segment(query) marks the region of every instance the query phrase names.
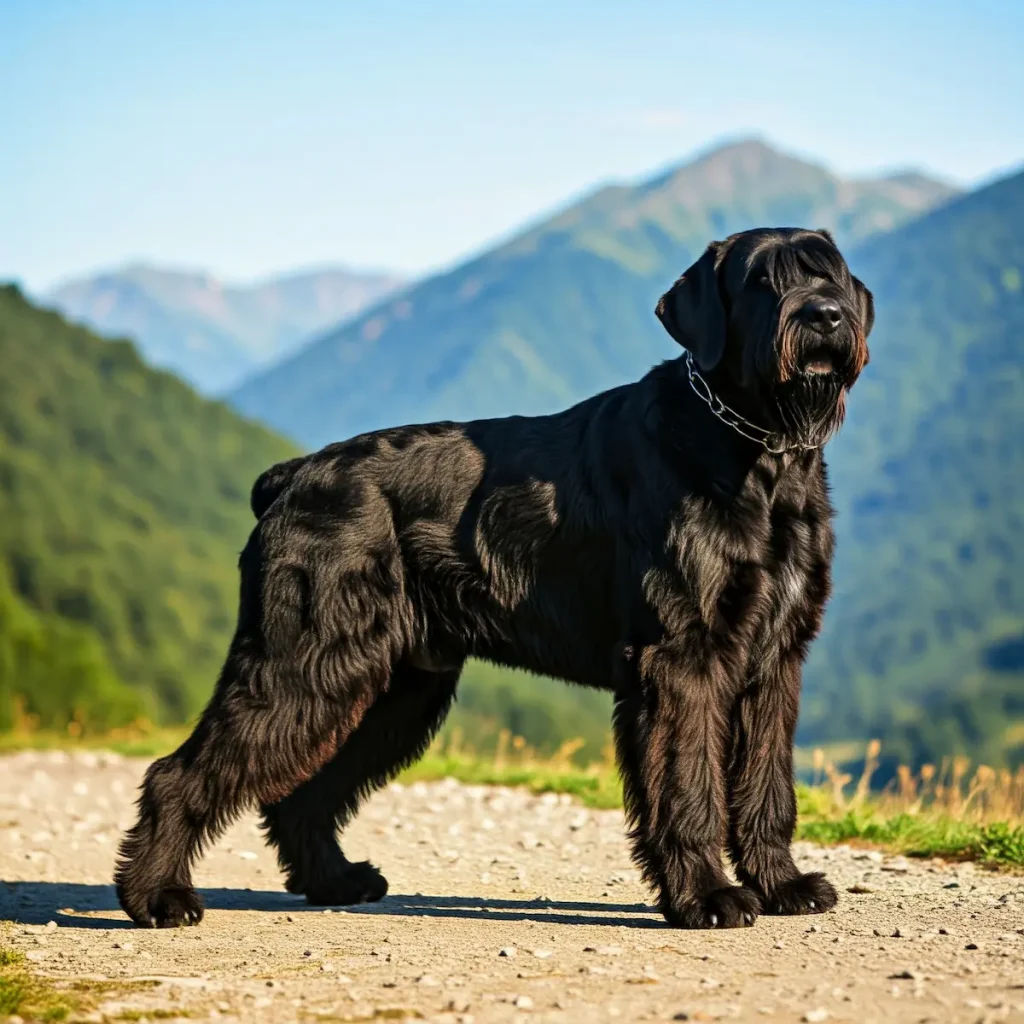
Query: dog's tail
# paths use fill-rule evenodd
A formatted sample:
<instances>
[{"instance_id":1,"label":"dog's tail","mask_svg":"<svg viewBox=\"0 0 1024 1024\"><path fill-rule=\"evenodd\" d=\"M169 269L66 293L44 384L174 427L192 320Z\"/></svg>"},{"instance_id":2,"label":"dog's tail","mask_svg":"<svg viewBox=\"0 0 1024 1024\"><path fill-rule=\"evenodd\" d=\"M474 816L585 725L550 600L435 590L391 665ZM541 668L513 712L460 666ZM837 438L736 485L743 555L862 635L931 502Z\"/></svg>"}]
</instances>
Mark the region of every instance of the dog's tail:
<instances>
[{"instance_id":1,"label":"dog's tail","mask_svg":"<svg viewBox=\"0 0 1024 1024\"><path fill-rule=\"evenodd\" d=\"M258 477L252 489L250 503L254 515L259 519L291 482L297 470L306 461L305 457L298 457L274 465Z\"/></svg>"}]
</instances>

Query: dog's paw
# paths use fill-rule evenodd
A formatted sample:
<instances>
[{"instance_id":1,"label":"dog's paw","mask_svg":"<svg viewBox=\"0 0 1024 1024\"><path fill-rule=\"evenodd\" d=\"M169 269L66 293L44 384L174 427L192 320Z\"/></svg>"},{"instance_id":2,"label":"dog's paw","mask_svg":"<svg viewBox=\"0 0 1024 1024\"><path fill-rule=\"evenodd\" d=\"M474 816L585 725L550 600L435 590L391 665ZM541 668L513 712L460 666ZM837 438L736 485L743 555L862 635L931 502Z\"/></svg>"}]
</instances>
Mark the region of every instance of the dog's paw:
<instances>
[{"instance_id":1,"label":"dog's paw","mask_svg":"<svg viewBox=\"0 0 1024 1024\"><path fill-rule=\"evenodd\" d=\"M822 873L815 872L801 875L782 884L773 890L764 900L765 913L776 915L794 915L822 913L832 909L837 905L838 897L835 889Z\"/></svg>"},{"instance_id":2,"label":"dog's paw","mask_svg":"<svg viewBox=\"0 0 1024 1024\"><path fill-rule=\"evenodd\" d=\"M301 890L310 904L322 906L361 904L380 901L388 892L388 882L376 867L368 862L348 863L344 869L328 877L311 882Z\"/></svg>"},{"instance_id":3,"label":"dog's paw","mask_svg":"<svg viewBox=\"0 0 1024 1024\"><path fill-rule=\"evenodd\" d=\"M136 925L143 927L168 928L198 924L202 920L204 913L203 903L196 891L188 886L167 886L144 893L132 893L119 886L118 895L121 906Z\"/></svg>"},{"instance_id":4,"label":"dog's paw","mask_svg":"<svg viewBox=\"0 0 1024 1024\"><path fill-rule=\"evenodd\" d=\"M729 886L710 891L697 899L680 903L669 908L662 908L666 920L674 927L694 929L747 927L753 925L761 910L761 902L756 892L744 886Z\"/></svg>"}]
</instances>

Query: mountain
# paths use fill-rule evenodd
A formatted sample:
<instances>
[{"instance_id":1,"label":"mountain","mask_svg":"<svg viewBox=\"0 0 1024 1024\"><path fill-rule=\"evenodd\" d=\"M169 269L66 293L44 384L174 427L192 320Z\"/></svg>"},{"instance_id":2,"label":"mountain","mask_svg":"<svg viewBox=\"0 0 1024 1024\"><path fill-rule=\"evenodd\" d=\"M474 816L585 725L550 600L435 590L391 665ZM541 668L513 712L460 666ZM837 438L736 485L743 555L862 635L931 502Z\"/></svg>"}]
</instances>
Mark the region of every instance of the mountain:
<instances>
[{"instance_id":1,"label":"mountain","mask_svg":"<svg viewBox=\"0 0 1024 1024\"><path fill-rule=\"evenodd\" d=\"M828 451L838 523L836 592L808 664L799 739L803 745L880 738L890 756L919 762L961 752L1000 763L1024 761L1024 177L1020 173L963 197L913 174L854 184L753 143L721 149L643 186L606 189L465 265L415 286L396 301L383 303L235 393L235 403L312 446L382 424L549 410L641 373L677 351L652 317L654 299L708 240L752 223L800 223L833 227L854 269L875 291L878 314L870 365L851 399L849 421Z\"/></svg>"},{"instance_id":2,"label":"mountain","mask_svg":"<svg viewBox=\"0 0 1024 1024\"><path fill-rule=\"evenodd\" d=\"M762 143L747 141L719 148L641 185L606 187L497 248L382 303L244 384L231 396L235 406L311 446L389 424L510 413L547 413L585 395L637 377L676 349L650 314L657 297L712 239L755 224L808 224L832 229L843 246L892 227L952 196L952 188L911 173L870 180L845 180L823 168L777 152Z\"/></svg>"},{"instance_id":3,"label":"mountain","mask_svg":"<svg viewBox=\"0 0 1024 1024\"><path fill-rule=\"evenodd\" d=\"M237 600L237 556L253 524L247 498L254 478L271 463L295 454L289 443L218 402L204 399L171 374L147 367L130 341L107 341L51 312L34 307L14 286L0 287L0 597L0 728L9 725L17 705L45 726L63 727L74 713L82 725L103 728L140 716L175 722L196 711L210 693L233 629Z\"/></svg>"},{"instance_id":4,"label":"mountain","mask_svg":"<svg viewBox=\"0 0 1024 1024\"><path fill-rule=\"evenodd\" d=\"M829 450L834 499L839 513L835 595L826 617L826 628L809 661L800 737L806 742L879 735L891 753L920 762L941 753L965 752L999 761L1024 762L1024 172L980 190L856 249L849 258L854 269L874 290L878 322L871 341L872 361L851 397L848 421Z\"/></svg>"},{"instance_id":5,"label":"mountain","mask_svg":"<svg viewBox=\"0 0 1024 1024\"><path fill-rule=\"evenodd\" d=\"M385 273L360 273L340 268L328 268L276 277L247 287L228 286L209 275L139 265L67 282L44 296L42 301L106 335L132 337L150 363L175 371L206 393L219 393L236 386L245 376L287 355L296 345L325 328L332 327L401 287L402 279Z\"/></svg>"}]
</instances>

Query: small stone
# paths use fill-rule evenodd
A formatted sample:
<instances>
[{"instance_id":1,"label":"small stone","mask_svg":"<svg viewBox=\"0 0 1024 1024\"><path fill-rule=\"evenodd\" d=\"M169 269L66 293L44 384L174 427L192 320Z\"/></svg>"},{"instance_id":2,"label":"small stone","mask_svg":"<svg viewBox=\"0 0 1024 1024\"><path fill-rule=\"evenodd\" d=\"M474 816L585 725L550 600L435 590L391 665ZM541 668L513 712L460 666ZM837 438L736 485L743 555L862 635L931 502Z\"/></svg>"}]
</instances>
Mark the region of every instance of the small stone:
<instances>
[{"instance_id":1,"label":"small stone","mask_svg":"<svg viewBox=\"0 0 1024 1024\"><path fill-rule=\"evenodd\" d=\"M700 982L701 986L705 988L716 988L721 986L721 982L711 977L703 977Z\"/></svg>"},{"instance_id":2,"label":"small stone","mask_svg":"<svg viewBox=\"0 0 1024 1024\"><path fill-rule=\"evenodd\" d=\"M892 932L890 937L897 938L903 937L898 927Z\"/></svg>"},{"instance_id":3,"label":"small stone","mask_svg":"<svg viewBox=\"0 0 1024 1024\"><path fill-rule=\"evenodd\" d=\"M58 928L58 924L55 920L51 920L46 923L45 930L48 932L55 932Z\"/></svg>"},{"instance_id":4,"label":"small stone","mask_svg":"<svg viewBox=\"0 0 1024 1024\"><path fill-rule=\"evenodd\" d=\"M532 1010L534 1007L534 1001L527 995L522 995L515 998L514 1005L517 1009L526 1010Z\"/></svg>"},{"instance_id":5,"label":"small stone","mask_svg":"<svg viewBox=\"0 0 1024 1024\"><path fill-rule=\"evenodd\" d=\"M938 934L941 935L948 935L950 934L946 928L942 927L941 926L938 930Z\"/></svg>"},{"instance_id":6,"label":"small stone","mask_svg":"<svg viewBox=\"0 0 1024 1024\"><path fill-rule=\"evenodd\" d=\"M416 978L416 983L426 987L437 987L441 984L439 980L427 973Z\"/></svg>"},{"instance_id":7,"label":"small stone","mask_svg":"<svg viewBox=\"0 0 1024 1024\"><path fill-rule=\"evenodd\" d=\"M122 942L116 942L112 945L114 949L120 949L128 952L133 951L134 947L133 943L130 941L126 941Z\"/></svg>"},{"instance_id":8,"label":"small stone","mask_svg":"<svg viewBox=\"0 0 1024 1024\"><path fill-rule=\"evenodd\" d=\"M552 955L553 951L548 949L536 949L532 951L534 957L540 959L549 959Z\"/></svg>"},{"instance_id":9,"label":"small stone","mask_svg":"<svg viewBox=\"0 0 1024 1024\"><path fill-rule=\"evenodd\" d=\"M816 1024L816 1022L822 1022L828 1019L829 1015L828 1011L822 1008L818 1008L805 1012L801 1019L808 1024Z\"/></svg>"},{"instance_id":10,"label":"small stone","mask_svg":"<svg viewBox=\"0 0 1024 1024\"><path fill-rule=\"evenodd\" d=\"M955 889L960 888L960 884L957 882L952 882L944 884L943 888L948 889Z\"/></svg>"},{"instance_id":11,"label":"small stone","mask_svg":"<svg viewBox=\"0 0 1024 1024\"><path fill-rule=\"evenodd\" d=\"M980 947L976 944L972 942L966 944L964 948L967 950L976 950Z\"/></svg>"},{"instance_id":12,"label":"small stone","mask_svg":"<svg viewBox=\"0 0 1024 1024\"><path fill-rule=\"evenodd\" d=\"M847 888L847 892L853 894L872 894L875 890L865 885L857 883Z\"/></svg>"},{"instance_id":13,"label":"small stone","mask_svg":"<svg viewBox=\"0 0 1024 1024\"><path fill-rule=\"evenodd\" d=\"M914 980L918 978L918 974L908 969L905 969L899 972L889 975L888 977L893 980Z\"/></svg>"},{"instance_id":14,"label":"small stone","mask_svg":"<svg viewBox=\"0 0 1024 1024\"><path fill-rule=\"evenodd\" d=\"M517 948L513 946L502 948L499 952L499 957L514 958L517 953Z\"/></svg>"},{"instance_id":15,"label":"small stone","mask_svg":"<svg viewBox=\"0 0 1024 1024\"><path fill-rule=\"evenodd\" d=\"M251 851L238 851L237 855L240 859L247 860L257 860L257 854Z\"/></svg>"}]
</instances>

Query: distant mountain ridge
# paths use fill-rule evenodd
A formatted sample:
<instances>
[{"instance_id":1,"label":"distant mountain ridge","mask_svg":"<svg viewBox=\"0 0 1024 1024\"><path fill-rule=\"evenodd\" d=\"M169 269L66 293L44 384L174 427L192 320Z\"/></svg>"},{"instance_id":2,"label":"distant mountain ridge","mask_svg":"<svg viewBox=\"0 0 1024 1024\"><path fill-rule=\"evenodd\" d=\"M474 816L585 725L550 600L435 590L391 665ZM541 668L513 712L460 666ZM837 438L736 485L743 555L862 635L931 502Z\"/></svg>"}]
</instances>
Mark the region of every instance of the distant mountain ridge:
<instances>
[{"instance_id":1,"label":"distant mountain ridge","mask_svg":"<svg viewBox=\"0 0 1024 1024\"><path fill-rule=\"evenodd\" d=\"M152 364L177 372L206 393L220 393L237 385L245 376L287 355L293 348L321 330L332 327L401 287L405 281L396 275L380 272L358 272L334 266L280 275L246 286L226 285L210 274L138 264L66 282L42 297L43 302L107 336L129 336Z\"/></svg>"},{"instance_id":2,"label":"distant mountain ridge","mask_svg":"<svg viewBox=\"0 0 1024 1024\"><path fill-rule=\"evenodd\" d=\"M378 304L245 383L230 396L235 405L311 447L393 423L550 411L586 395L637 377L676 349L650 315L658 295L712 239L758 224L805 224L832 229L843 247L903 222L956 194L952 187L911 172L879 179L848 180L814 164L778 152L759 141L744 141L715 149L641 184L607 186L484 254Z\"/></svg>"}]
</instances>

